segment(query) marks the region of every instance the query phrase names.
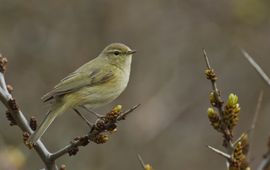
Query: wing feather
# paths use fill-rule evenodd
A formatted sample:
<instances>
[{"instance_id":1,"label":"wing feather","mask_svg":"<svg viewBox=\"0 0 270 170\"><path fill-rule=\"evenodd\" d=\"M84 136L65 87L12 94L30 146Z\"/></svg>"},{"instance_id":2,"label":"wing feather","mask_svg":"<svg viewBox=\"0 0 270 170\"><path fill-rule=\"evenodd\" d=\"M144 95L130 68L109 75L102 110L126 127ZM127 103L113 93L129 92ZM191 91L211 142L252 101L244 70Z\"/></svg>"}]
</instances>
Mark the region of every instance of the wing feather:
<instances>
[{"instance_id":1,"label":"wing feather","mask_svg":"<svg viewBox=\"0 0 270 170\"><path fill-rule=\"evenodd\" d=\"M78 90L86 86L94 86L96 85L105 83L110 80L114 78L114 75L112 71L107 69L104 67L103 69L93 68L91 70L79 69L69 75L60 81L60 83L55 86L54 89L49 92L42 97L42 101L46 102L58 96L64 95Z\"/></svg>"}]
</instances>

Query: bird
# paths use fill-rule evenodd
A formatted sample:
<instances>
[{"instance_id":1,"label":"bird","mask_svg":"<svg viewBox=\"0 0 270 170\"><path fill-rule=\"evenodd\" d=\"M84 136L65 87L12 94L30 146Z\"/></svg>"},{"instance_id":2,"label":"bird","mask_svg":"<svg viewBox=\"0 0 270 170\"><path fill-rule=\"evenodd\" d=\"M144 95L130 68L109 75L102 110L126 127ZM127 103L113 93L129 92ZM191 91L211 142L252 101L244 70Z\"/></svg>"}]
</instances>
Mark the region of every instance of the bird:
<instances>
[{"instance_id":1,"label":"bird","mask_svg":"<svg viewBox=\"0 0 270 170\"><path fill-rule=\"evenodd\" d=\"M86 63L64 78L49 92L41 98L44 102L51 102L51 106L50 109L46 115L41 124L28 140L28 143L35 144L41 137L55 119L58 116L70 109L78 107L84 107L90 109L101 107L113 101L124 91L128 84L130 75L132 58L133 55L136 51L122 43L112 43L105 47L97 57Z\"/></svg>"}]
</instances>

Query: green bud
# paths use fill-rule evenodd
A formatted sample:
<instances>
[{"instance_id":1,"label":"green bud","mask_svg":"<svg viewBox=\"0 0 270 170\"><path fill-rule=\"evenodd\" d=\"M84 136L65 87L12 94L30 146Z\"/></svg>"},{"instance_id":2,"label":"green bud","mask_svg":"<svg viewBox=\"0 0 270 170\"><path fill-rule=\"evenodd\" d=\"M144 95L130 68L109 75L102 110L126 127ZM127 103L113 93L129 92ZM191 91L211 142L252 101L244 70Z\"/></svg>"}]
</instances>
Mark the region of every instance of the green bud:
<instances>
[{"instance_id":1,"label":"green bud","mask_svg":"<svg viewBox=\"0 0 270 170\"><path fill-rule=\"evenodd\" d=\"M216 115L216 113L212 107L210 107L209 109L208 107L207 114L208 112L208 117L212 117Z\"/></svg>"},{"instance_id":2,"label":"green bud","mask_svg":"<svg viewBox=\"0 0 270 170\"><path fill-rule=\"evenodd\" d=\"M214 92L211 92L209 96L210 103L213 105L215 105L216 101Z\"/></svg>"},{"instance_id":3,"label":"green bud","mask_svg":"<svg viewBox=\"0 0 270 170\"><path fill-rule=\"evenodd\" d=\"M233 111L235 113L239 113L241 109L238 103L235 105L235 107Z\"/></svg>"},{"instance_id":4,"label":"green bud","mask_svg":"<svg viewBox=\"0 0 270 170\"><path fill-rule=\"evenodd\" d=\"M228 98L228 104L226 104L230 107L231 107L235 106L238 102L238 96L232 93L231 93Z\"/></svg>"}]
</instances>

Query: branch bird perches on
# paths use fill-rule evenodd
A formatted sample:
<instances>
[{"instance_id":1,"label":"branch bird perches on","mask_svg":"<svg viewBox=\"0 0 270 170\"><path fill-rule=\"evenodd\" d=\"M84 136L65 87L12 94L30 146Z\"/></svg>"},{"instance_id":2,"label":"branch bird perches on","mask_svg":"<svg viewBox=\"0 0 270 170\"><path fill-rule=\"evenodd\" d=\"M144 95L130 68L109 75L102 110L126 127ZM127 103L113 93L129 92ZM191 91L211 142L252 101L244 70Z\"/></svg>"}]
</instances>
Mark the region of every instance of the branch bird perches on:
<instances>
[{"instance_id":1,"label":"branch bird perches on","mask_svg":"<svg viewBox=\"0 0 270 170\"><path fill-rule=\"evenodd\" d=\"M99 144L104 143L108 140L108 132L113 132L116 130L118 122L125 119L129 114L139 107L139 104L126 111L122 111L122 105L118 105L115 107L103 117L98 118L88 133L81 137L77 137L66 146L53 153L50 152L41 140L38 140L36 144L32 146L27 146L34 149L43 162L46 170L52 170L65 169L65 166L58 167L56 163L57 159L66 154L68 154L71 156L76 154L81 146L85 146L91 142ZM35 129L36 129L37 123L34 117L33 117L28 121L24 113L19 109L18 105L15 100L11 93L12 89L11 85L7 85L4 76L4 74L7 68L7 59L0 54L0 100L3 104L7 110L6 114L7 118L10 122L11 126L17 125L21 129L23 133L23 139L25 143L31 134L33 134Z\"/></svg>"}]
</instances>

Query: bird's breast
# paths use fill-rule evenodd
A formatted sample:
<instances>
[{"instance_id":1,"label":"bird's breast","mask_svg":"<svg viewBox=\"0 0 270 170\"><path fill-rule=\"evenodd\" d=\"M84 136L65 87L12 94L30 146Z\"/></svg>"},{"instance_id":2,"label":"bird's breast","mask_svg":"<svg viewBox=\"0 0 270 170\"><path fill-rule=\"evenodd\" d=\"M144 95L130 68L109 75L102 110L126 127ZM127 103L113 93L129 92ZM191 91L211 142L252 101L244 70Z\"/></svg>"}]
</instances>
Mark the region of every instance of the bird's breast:
<instances>
[{"instance_id":1,"label":"bird's breast","mask_svg":"<svg viewBox=\"0 0 270 170\"><path fill-rule=\"evenodd\" d=\"M118 69L113 71L114 75L112 79L111 79L105 83L94 86L90 86L84 87L71 95L72 96L68 97L75 101L80 101L74 105L86 105L91 108L96 108L111 102L117 98L125 89L126 88L129 81L130 70L125 69L127 70L124 71L120 69Z\"/></svg>"}]
</instances>

